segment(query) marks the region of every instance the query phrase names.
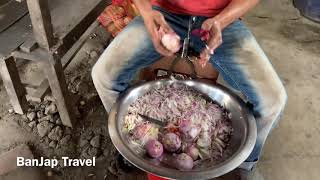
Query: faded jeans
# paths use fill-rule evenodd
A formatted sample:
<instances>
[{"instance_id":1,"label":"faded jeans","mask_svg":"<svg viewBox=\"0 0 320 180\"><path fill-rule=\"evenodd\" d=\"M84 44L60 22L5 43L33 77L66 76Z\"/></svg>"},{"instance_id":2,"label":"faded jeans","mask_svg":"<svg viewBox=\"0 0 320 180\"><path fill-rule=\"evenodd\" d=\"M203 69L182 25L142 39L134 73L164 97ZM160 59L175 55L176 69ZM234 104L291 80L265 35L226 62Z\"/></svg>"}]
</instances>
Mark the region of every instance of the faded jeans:
<instances>
[{"instance_id":1,"label":"faded jeans","mask_svg":"<svg viewBox=\"0 0 320 180\"><path fill-rule=\"evenodd\" d=\"M240 91L248 102L253 106L252 110L255 116L258 134L256 143L252 152L245 162L239 167L249 170L253 168L258 160L267 137L271 130L276 124L285 106L287 99L287 95L283 85L272 65L250 31L241 21L237 20L223 30L223 43L215 52L210 59L210 63L220 74L227 83L235 90ZM156 62L161 56L154 47L141 17L136 17L109 45L93 67L92 76L94 84L106 110L109 112L119 93L126 90L138 71ZM183 39L186 38L188 22L191 16L173 14L159 8L155 8L161 11L166 20L175 32ZM198 37L191 36L191 47L199 52L206 46ZM194 27L200 29L202 22L207 18L203 17L198 17Z\"/></svg>"}]
</instances>

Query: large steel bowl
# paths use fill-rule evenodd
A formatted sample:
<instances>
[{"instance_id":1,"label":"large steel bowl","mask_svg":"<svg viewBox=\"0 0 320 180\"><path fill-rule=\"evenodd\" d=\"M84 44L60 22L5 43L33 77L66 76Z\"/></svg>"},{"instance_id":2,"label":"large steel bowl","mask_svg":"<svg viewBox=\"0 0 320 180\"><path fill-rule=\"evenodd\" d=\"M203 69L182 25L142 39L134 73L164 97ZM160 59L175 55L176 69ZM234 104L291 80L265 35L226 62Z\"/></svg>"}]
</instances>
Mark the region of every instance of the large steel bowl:
<instances>
[{"instance_id":1,"label":"large steel bowl","mask_svg":"<svg viewBox=\"0 0 320 180\"><path fill-rule=\"evenodd\" d=\"M245 161L253 149L256 141L257 132L255 119L248 109L243 101L229 90L221 86L208 84L192 80L181 81L175 80L158 80L141 84L131 88L121 95L112 109L109 115L108 126L111 139L113 143L118 150L126 159L139 168L150 173L163 177L171 179L181 179L185 180L204 179L208 179L220 176L229 172L238 167L241 163ZM127 114L128 106L145 93L155 88L174 83L181 83L193 88L203 94L225 107L232 115L231 121L234 129L228 148L229 156L223 161L217 164L207 164L198 168L196 168L190 171L181 171L166 167L160 164L155 164L152 160L145 157L145 156L137 146L130 143L126 135L122 130L125 115Z\"/></svg>"}]
</instances>

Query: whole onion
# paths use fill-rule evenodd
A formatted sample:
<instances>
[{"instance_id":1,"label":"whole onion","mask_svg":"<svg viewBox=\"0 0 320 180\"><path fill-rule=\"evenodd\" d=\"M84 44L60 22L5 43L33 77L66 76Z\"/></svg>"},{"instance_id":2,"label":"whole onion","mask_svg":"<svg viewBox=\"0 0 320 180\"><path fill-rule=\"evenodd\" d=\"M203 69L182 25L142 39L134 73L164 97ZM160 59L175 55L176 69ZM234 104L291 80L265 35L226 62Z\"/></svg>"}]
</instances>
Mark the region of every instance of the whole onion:
<instances>
[{"instance_id":1,"label":"whole onion","mask_svg":"<svg viewBox=\"0 0 320 180\"><path fill-rule=\"evenodd\" d=\"M153 158L158 158L162 155L163 151L163 146L159 141L152 139L154 140L150 140L146 143L145 148L149 156Z\"/></svg>"},{"instance_id":2,"label":"whole onion","mask_svg":"<svg viewBox=\"0 0 320 180\"><path fill-rule=\"evenodd\" d=\"M165 151L166 150L170 152L174 152L178 150L181 146L181 141L179 137L180 136L178 136L174 133L168 133L164 135L162 141Z\"/></svg>"},{"instance_id":3,"label":"whole onion","mask_svg":"<svg viewBox=\"0 0 320 180\"><path fill-rule=\"evenodd\" d=\"M200 153L198 149L194 146L190 146L185 149L185 153L189 155L191 157L192 157L193 160L197 160L199 156L199 152Z\"/></svg>"},{"instance_id":4,"label":"whole onion","mask_svg":"<svg viewBox=\"0 0 320 180\"><path fill-rule=\"evenodd\" d=\"M193 161L192 156L191 158L188 154L184 153L179 154L175 159L174 162L175 167L180 170L191 170L193 167Z\"/></svg>"}]
</instances>

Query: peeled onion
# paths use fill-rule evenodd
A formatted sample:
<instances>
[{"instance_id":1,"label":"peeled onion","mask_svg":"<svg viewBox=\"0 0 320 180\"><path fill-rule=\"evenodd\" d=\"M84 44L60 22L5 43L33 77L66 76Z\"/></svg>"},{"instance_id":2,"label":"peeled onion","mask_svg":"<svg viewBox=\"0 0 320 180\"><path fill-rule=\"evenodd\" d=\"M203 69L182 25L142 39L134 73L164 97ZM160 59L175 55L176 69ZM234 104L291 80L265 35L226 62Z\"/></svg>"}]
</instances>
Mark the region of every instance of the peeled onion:
<instances>
[{"instance_id":1,"label":"peeled onion","mask_svg":"<svg viewBox=\"0 0 320 180\"><path fill-rule=\"evenodd\" d=\"M159 141L155 140L150 140L146 143L145 148L149 156L153 158L157 158L161 157L161 156L163 152L163 146Z\"/></svg>"},{"instance_id":2,"label":"peeled onion","mask_svg":"<svg viewBox=\"0 0 320 180\"><path fill-rule=\"evenodd\" d=\"M175 33L167 33L160 27L159 31L159 35L161 38L161 42L164 47L173 53L175 53L179 51L181 46L180 41L180 37Z\"/></svg>"},{"instance_id":3,"label":"peeled onion","mask_svg":"<svg viewBox=\"0 0 320 180\"><path fill-rule=\"evenodd\" d=\"M178 150L181 146L181 141L179 137L180 136L178 136L174 133L168 133L166 134L165 134L162 140L163 145L165 150L166 150L170 152L174 152Z\"/></svg>"},{"instance_id":4,"label":"peeled onion","mask_svg":"<svg viewBox=\"0 0 320 180\"><path fill-rule=\"evenodd\" d=\"M179 51L181 46L180 43L180 37L174 33L167 33L169 34L164 34L161 40L162 43L165 48L169 50L173 53L175 53Z\"/></svg>"},{"instance_id":5,"label":"peeled onion","mask_svg":"<svg viewBox=\"0 0 320 180\"><path fill-rule=\"evenodd\" d=\"M191 170L193 167L193 161L192 156L191 158L188 154L184 153L180 153L182 154L179 154L176 158L174 162L175 167L180 170Z\"/></svg>"}]
</instances>

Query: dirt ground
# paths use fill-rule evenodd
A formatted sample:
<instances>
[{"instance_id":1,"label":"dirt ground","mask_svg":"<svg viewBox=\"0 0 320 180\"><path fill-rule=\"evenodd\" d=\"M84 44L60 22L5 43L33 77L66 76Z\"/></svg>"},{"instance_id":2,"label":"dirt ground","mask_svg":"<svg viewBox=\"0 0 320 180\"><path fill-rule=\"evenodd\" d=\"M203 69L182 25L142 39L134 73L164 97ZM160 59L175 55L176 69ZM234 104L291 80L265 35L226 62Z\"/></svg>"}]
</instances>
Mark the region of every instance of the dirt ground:
<instances>
[{"instance_id":1,"label":"dirt ground","mask_svg":"<svg viewBox=\"0 0 320 180\"><path fill-rule=\"evenodd\" d=\"M286 109L278 126L270 136L266 144L263 155L258 167L265 179L282 180L280 179L301 180L305 179L314 180L319 179L320 155L320 146L317 142L320 136L320 96L317 92L320 87L320 31L319 24L315 24L301 17L290 5L290 1L280 1L273 0L269 1L265 1L251 13L246 16L245 20L254 33L282 79L285 85L289 97Z\"/></svg>"},{"instance_id":2,"label":"dirt ground","mask_svg":"<svg viewBox=\"0 0 320 180\"><path fill-rule=\"evenodd\" d=\"M307 20L300 16L289 0L263 0L260 5L244 17L244 21L251 29L285 84L289 98L287 106L279 125L272 133L268 139L261 159L258 166L259 173L266 180L280 180L284 179L295 180L314 180L319 179L320 155L320 145L316 143L320 137L320 96L317 92L320 87L320 25ZM99 31L98 36L88 41L67 69L65 73L70 90L73 94L78 113L78 122L71 132L56 121L52 123L54 127L60 126L63 134L57 141L50 140L47 135L41 138L35 126L30 126L31 121L26 117L9 113L10 106L8 98L2 83L0 82L0 154L22 143L28 144L36 157L43 156L51 158L58 158L62 156L83 157L94 155L98 157L97 168L69 168L59 167L53 170L45 169L37 169L45 175L49 174L48 179L60 180L111 179L126 179L123 172L118 172L115 160L117 152L110 141L106 125L107 116L93 86L90 75L90 70L104 48L105 41L108 37ZM37 64L24 64L18 65L24 82L35 78L34 82L39 82L42 75ZM98 135L101 142L97 148L88 142ZM61 140L70 134L70 143L63 145ZM0 178L1 179L18 179L13 175L7 175ZM36 111L37 107L31 106L31 111ZM40 121L36 119L32 121Z\"/></svg>"}]
</instances>

